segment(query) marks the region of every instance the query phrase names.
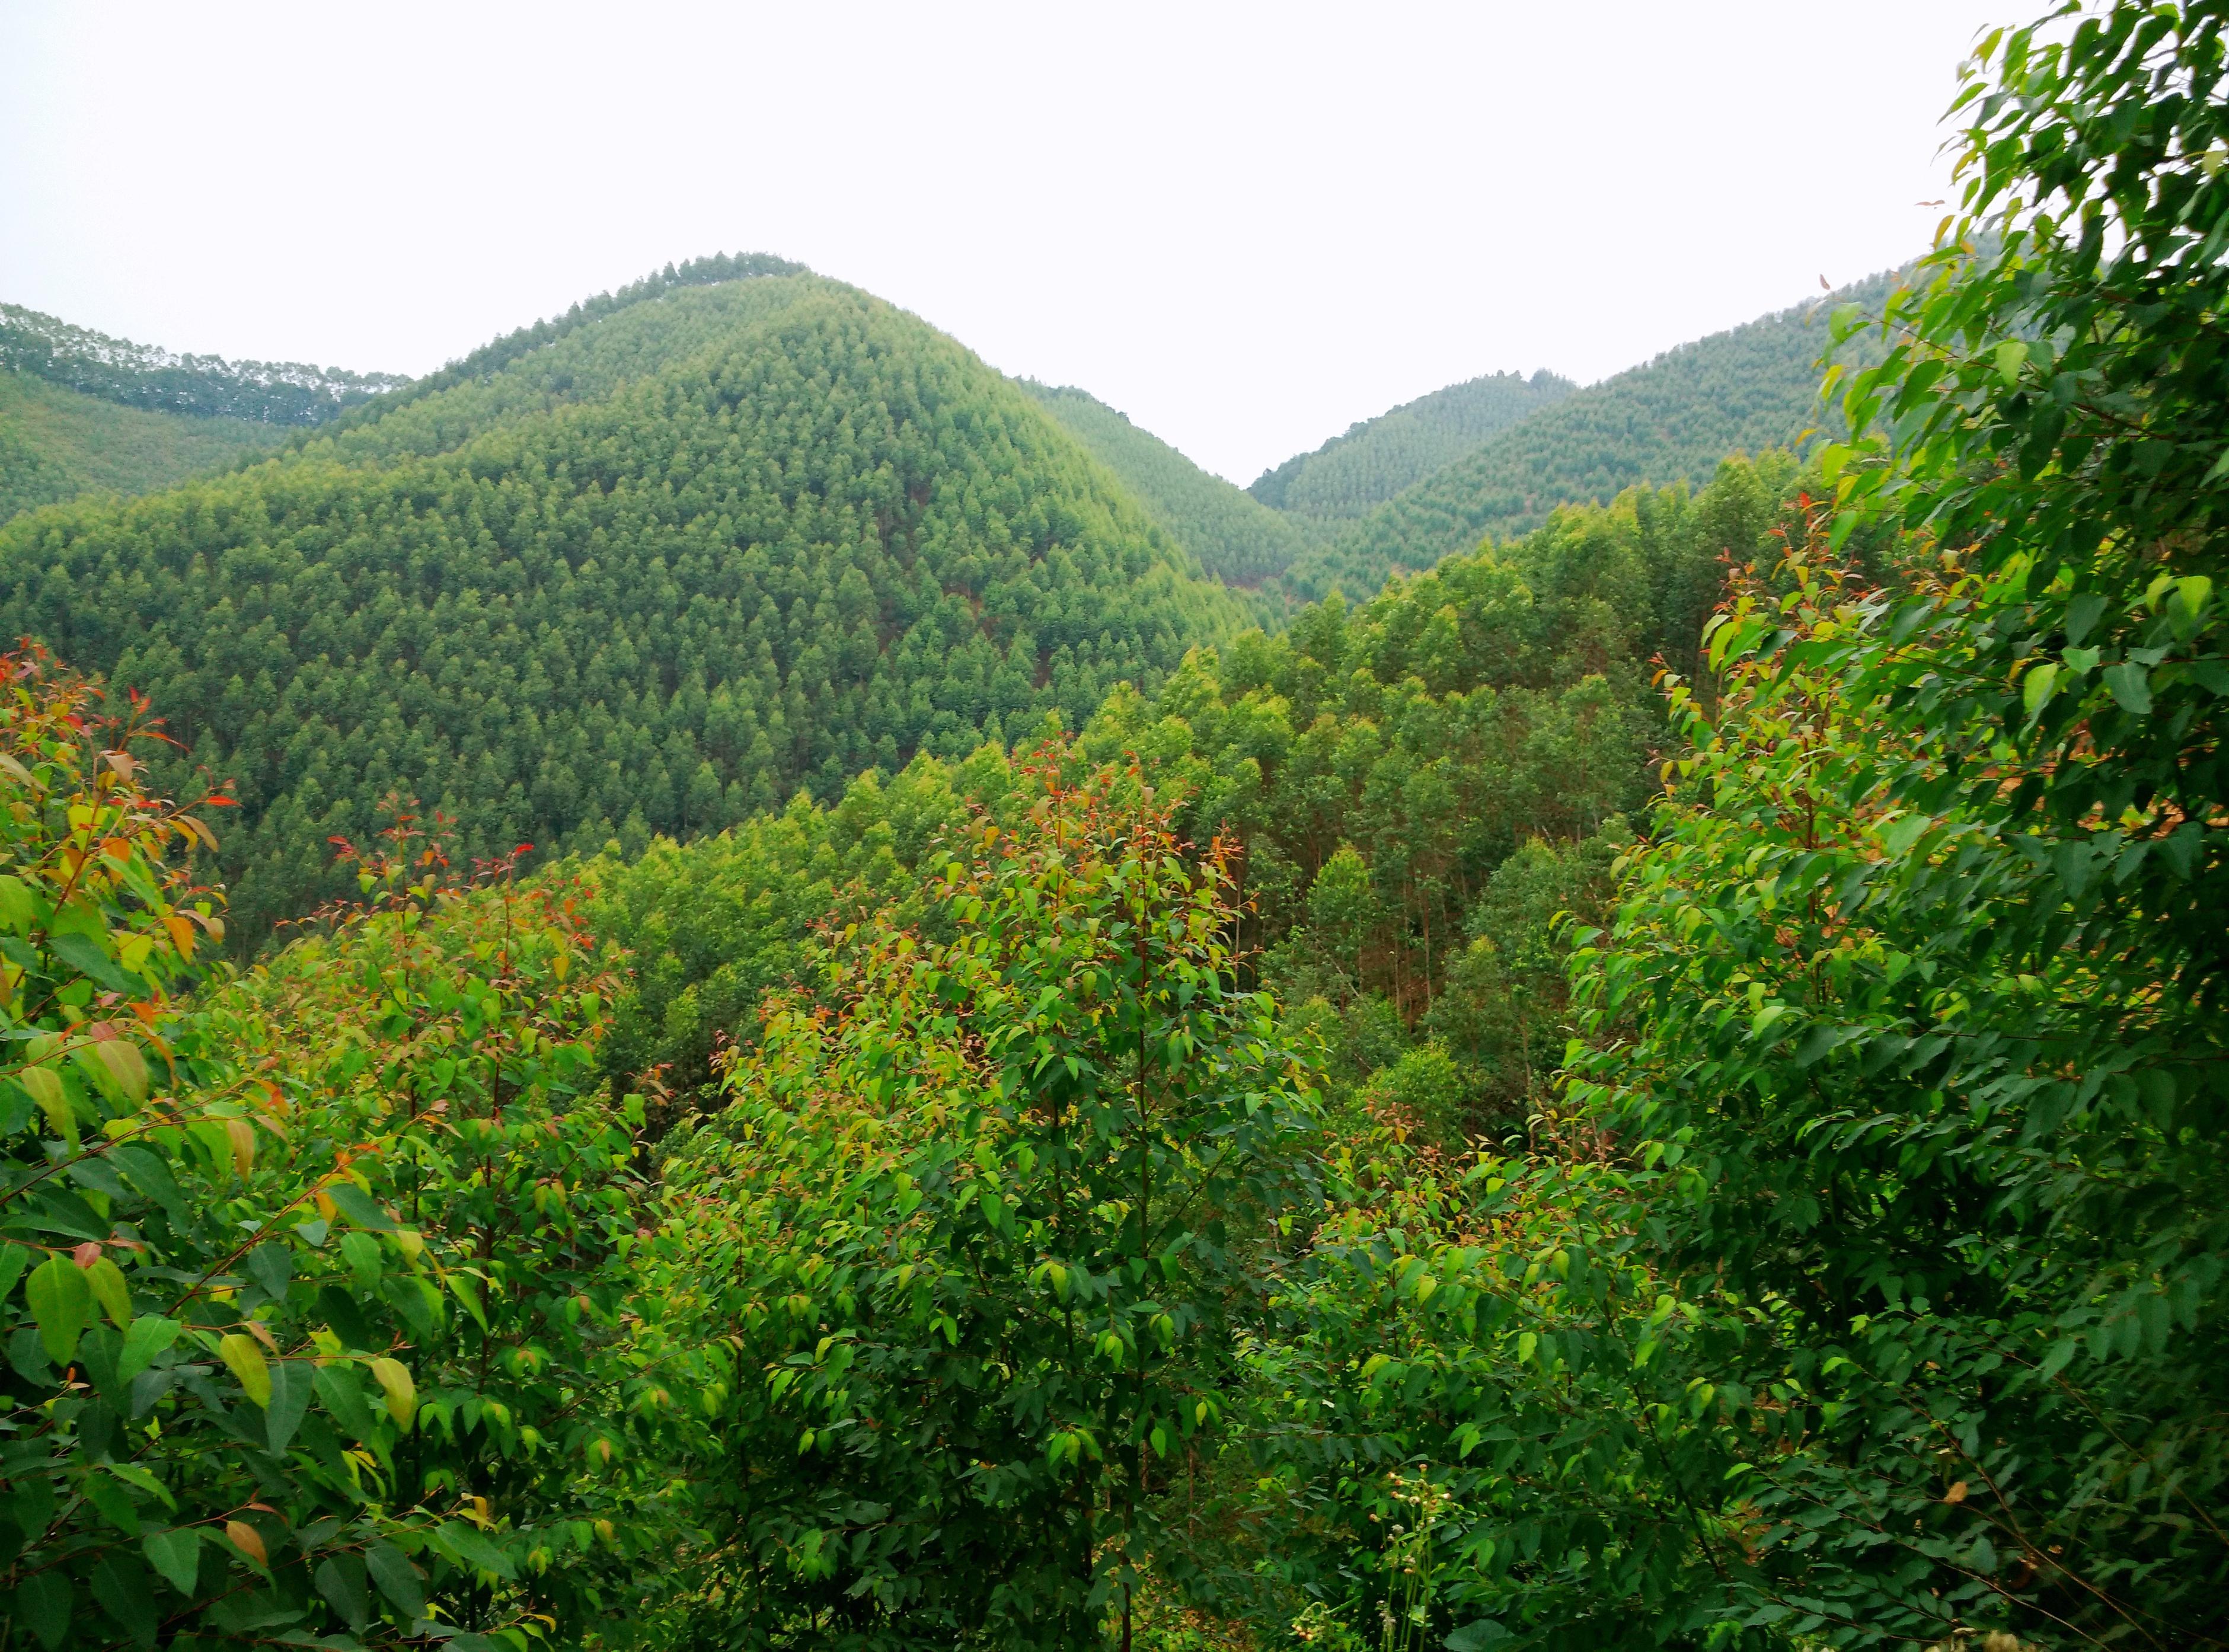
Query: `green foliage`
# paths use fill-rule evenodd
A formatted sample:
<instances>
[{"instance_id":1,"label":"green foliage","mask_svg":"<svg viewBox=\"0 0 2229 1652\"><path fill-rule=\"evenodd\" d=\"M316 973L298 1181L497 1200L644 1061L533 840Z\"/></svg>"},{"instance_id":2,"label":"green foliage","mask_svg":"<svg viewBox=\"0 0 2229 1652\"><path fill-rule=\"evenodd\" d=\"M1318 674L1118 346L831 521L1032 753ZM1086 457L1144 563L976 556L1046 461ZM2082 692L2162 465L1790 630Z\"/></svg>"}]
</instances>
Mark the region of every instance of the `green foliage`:
<instances>
[{"instance_id":1,"label":"green foliage","mask_svg":"<svg viewBox=\"0 0 2229 1652\"><path fill-rule=\"evenodd\" d=\"M831 1013L784 1008L730 1074L731 1108L671 1149L665 1167L672 1210L658 1249L686 1308L669 1331L684 1345L736 1351L714 1427L720 1451L699 1480L719 1554L683 1636L687 1645L774 1645L802 1620L852 1645L1083 1645L1108 1615L1125 1616L1144 1566L1182 1567L1186 1546L1157 1488L1222 1428L1242 1337L1264 1310L1278 1230L1263 1218L1307 1200L1306 1147L1314 1127L1303 1069L1279 1046L1270 1001L1240 989L1224 938L1232 916L1219 866L1181 857L1168 816L1132 778L1102 769L1070 787L1049 768L1029 778L1034 802L1018 832L985 823L934 876L954 938L938 944L878 917L832 937Z\"/></svg>"},{"instance_id":2,"label":"green foliage","mask_svg":"<svg viewBox=\"0 0 2229 1652\"><path fill-rule=\"evenodd\" d=\"M276 426L228 418L201 418L125 407L56 385L24 373L0 370L0 523L24 511L88 493L139 494L170 486L196 474L220 470L279 443L284 436Z\"/></svg>"},{"instance_id":3,"label":"green foliage","mask_svg":"<svg viewBox=\"0 0 2229 1652\"><path fill-rule=\"evenodd\" d=\"M1227 481L1209 473L1113 408L1074 387L1051 388L1025 379L1019 383L1118 478L1172 540L1191 553L1204 570L1230 586L1254 588L1284 570L1308 547L1312 538L1305 524L1277 513Z\"/></svg>"},{"instance_id":4,"label":"green foliage","mask_svg":"<svg viewBox=\"0 0 2229 1652\"><path fill-rule=\"evenodd\" d=\"M10 657L5 770L5 1027L18 1053L0 1079L6 1183L0 1202L0 1346L4 1346L6 1629L13 1645L191 1644L324 1634L329 1646L416 1644L436 1630L465 1652L575 1628L611 1598L629 1543L613 1521L638 1505L628 1473L600 1474L600 1441L620 1450L658 1425L659 1403L608 1359L636 1199L631 1131L585 1090L603 994L577 928L552 894L446 887L435 863L366 862L362 880L382 900L187 1007L166 994L222 931L210 897L189 884L177 845L209 839L205 824L145 790L133 723L109 721L96 694L33 653Z\"/></svg>"},{"instance_id":5,"label":"green foliage","mask_svg":"<svg viewBox=\"0 0 2229 1652\"><path fill-rule=\"evenodd\" d=\"M1436 1115L1435 1128L1517 1122L1559 1059L1565 1027L1557 913L1600 914L1610 852L1597 837L1642 797L1655 716L1643 663L1699 632L1723 556L1751 556L1782 517L1796 478L1783 455L1734 461L1700 493L1635 494L1610 510L1573 510L1519 544L1455 559L1353 611L1334 599L1275 637L1255 632L1188 659L1155 694L1114 693L1080 736L1095 762L1136 757L1198 845L1224 833L1240 845L1238 943L1259 976L1304 1013L1343 1096L1355 1101L1378 1067L1399 1059L1416 1025L1439 1038L1465 1078L1459 1115ZM716 1038L755 1036L758 998L798 969L813 922L831 908L903 901L928 847L978 807L1012 825L1017 796L1004 752L986 746L959 765L922 755L896 777L870 774L825 807L805 801L692 844L660 843L637 862L607 857L582 870L599 891L587 910L598 932L635 952L635 970L602 1051L620 1088L669 1086L680 1103L707 1099ZM1328 866L1346 894L1332 912ZM935 922L915 903L905 921Z\"/></svg>"},{"instance_id":6,"label":"green foliage","mask_svg":"<svg viewBox=\"0 0 2229 1652\"><path fill-rule=\"evenodd\" d=\"M2219 1009L2229 961L2221 912L2229 893L2229 760L2224 757L2225 528L2223 396L2229 357L2215 327L2229 285L2214 248L2229 227L2222 20L2211 7L2114 5L2084 17L2062 42L2044 29L2005 34L1958 100L1967 127L1962 217L1881 320L1887 359L1849 385L1850 416L1886 433L1860 449L1842 503L1849 515L1889 513L1960 551L1971 579L1904 606L1886 625L1912 652L1870 660L1860 682L1943 743L1941 773L1900 780L1913 805L2035 813L2031 852L2052 858L2070 914L2039 899L2021 935L2033 956L2048 957L2073 939Z\"/></svg>"},{"instance_id":7,"label":"green foliage","mask_svg":"<svg viewBox=\"0 0 2229 1652\"><path fill-rule=\"evenodd\" d=\"M615 1085L668 1092L678 1105L716 1103L713 1059L722 1040L755 1041L762 999L807 976L811 931L838 909L890 910L896 922L934 925L936 914L923 878L928 857L980 811L1009 820L1015 810L1014 772L1003 749L987 744L958 764L922 755L894 778L870 770L825 808L800 794L782 812L685 845L662 838L635 861L605 855L578 868L590 891L582 911L594 931L628 948L631 966L600 1055Z\"/></svg>"},{"instance_id":8,"label":"green foliage","mask_svg":"<svg viewBox=\"0 0 2229 1652\"><path fill-rule=\"evenodd\" d=\"M1661 1575L1694 1581L1636 1604L1626 1635L1654 1645L1705 1631L1810 1644L2223 1644L2229 1471L2219 1436L2225 1357L2222 989L2219 543L2209 477L2222 452L2217 239L2229 198L2210 163L2220 132L2220 20L2208 10L2119 6L1987 42L1969 74L1964 215L1918 286L1889 303L1886 365L1852 380L1850 423L1883 434L1827 458L1840 496L1815 514L1771 582L1746 579L1710 640L1713 693L1674 691L1686 744L1650 839L1626 858L1616 924L1573 959L1590 1035L1553 1125L1564 1158L1616 1167L1537 1239L1620 1235L1686 1330L1655 1341L1648 1380L1681 1387L1714 1455L1628 1458L1628 1510L1558 1536L1572 1486L1504 1478L1455 1490L1453 1523L1499 1545L1540 1533L1567 1572L1642 1552L1630 1511L1676 1491L1693 1536ZM1938 546L1904 588L1872 589L1847 559L1844 537L1870 516ZM1526 1578L1475 1598L1503 1630L1552 1645L1565 1619ZM1310 1310L1354 1295L1328 1269ZM1455 1475L1463 1453L1427 1444L1433 1470ZM1574 1373L1575 1415L1604 1414ZM1516 1383L1540 1341L1500 1362ZM1513 1424L1506 1453L1540 1436Z\"/></svg>"},{"instance_id":9,"label":"green foliage","mask_svg":"<svg viewBox=\"0 0 2229 1652\"><path fill-rule=\"evenodd\" d=\"M276 462L132 504L71 506L0 530L0 622L157 697L189 762L234 780L243 817L220 859L243 944L336 890L326 839L365 834L389 791L420 797L457 818L465 852L485 858L523 842L582 852L722 828L809 786L827 798L870 766L893 771L920 749L955 755L1055 710L1079 724L1117 679L1151 681L1236 618L1232 600L1199 580L1096 466L1025 396L948 341L887 306L807 276L669 291L517 357L498 374L395 407Z\"/></svg>"},{"instance_id":10,"label":"green foliage","mask_svg":"<svg viewBox=\"0 0 2229 1652\"><path fill-rule=\"evenodd\" d=\"M1740 601L1713 641L1729 678L1717 717L1680 701L1695 742L1652 845L1634 856L1617 926L1587 990L1598 1014L1628 1019L1634 1042L1583 1064L1572 1098L1649 1167L1644 1215L1661 1266L1712 1279L1743 1302L1740 1340L1696 1370L1697 1379L1777 1397L1751 1420L1755 1469L1739 1482L1750 1551L1776 1584L1750 1621L1799 1610L1798 1630L1844 1643L1949 1636L1965 1625L2046 1635L2055 1623L2203 1643L2221 1621L2208 1576L2224 1558L2209 1524L2226 1482L2217 1439L2225 1186L2207 1118L2219 1107L2218 1027L2161 985L2173 966L2167 932L2142 922L2149 952L2103 948L2124 896L2098 891L2091 942L2034 955L2032 924L2065 925L2069 899L2030 812L2002 800L1924 813L1909 800L1946 767L1940 730L1864 687L1884 655L1884 603L1849 601L1834 575L1799 559L1786 597Z\"/></svg>"},{"instance_id":11,"label":"green foliage","mask_svg":"<svg viewBox=\"0 0 2229 1652\"><path fill-rule=\"evenodd\" d=\"M1355 425L1309 453L1295 456L1259 476L1246 491L1262 504L1308 521L1339 521L1359 517L1474 450L1487 439L1552 405L1577 389L1576 384L1543 370L1526 378L1513 372L1485 376L1441 389Z\"/></svg>"},{"instance_id":12,"label":"green foliage","mask_svg":"<svg viewBox=\"0 0 2229 1652\"><path fill-rule=\"evenodd\" d=\"M1753 555L1797 483L1784 455L1733 463L1704 492L1635 492L1609 509L1570 510L1525 540L1449 560L1352 610L1337 597L1302 614L1279 636L1252 633L1189 659L1153 699L1117 693L1083 732L1082 749L1097 758L1134 750L1162 785L1183 787L1189 833L1198 843L1224 832L1244 845L1243 936L1289 1002L1384 993L1411 1021L1434 1009L1454 961L1480 933L1465 928L1505 859L1532 839L1566 844L1590 837L1644 796L1654 723L1647 662L1661 654L1684 659L1707 610L1720 555ZM1545 1073L1560 1047L1552 1040L1539 1051ZM1452 1007L1440 1024L1451 1032L1465 1024ZM1537 941L1524 967L1542 974Z\"/></svg>"},{"instance_id":13,"label":"green foliage","mask_svg":"<svg viewBox=\"0 0 2229 1652\"><path fill-rule=\"evenodd\" d=\"M1516 1646L1546 1648L1775 1644L1765 1633L1742 1633L1728 1574L1744 1569L1743 1518L1725 1489L1742 1463L1749 1396L1696 1383L1690 1372L1724 1340L1716 1315L1666 1293L1614 1217L1620 1178L1601 1167L1478 1159L1468 1167L1436 1165L1379 1135L1339 1158L1338 1198L1279 1295L1280 1326L1253 1351L1256 1382L1243 1443L1261 1477L1239 1488L1230 1512L1258 1533L1262 1566L1291 1591L1280 1603L1296 1642L1397 1651Z\"/></svg>"},{"instance_id":14,"label":"green foliage","mask_svg":"<svg viewBox=\"0 0 2229 1652\"><path fill-rule=\"evenodd\" d=\"M1820 363L1828 351L1860 364L1876 353L1865 343L1836 337L1820 302L1787 310L1676 349L1535 413L1385 502L1286 574L1282 585L1295 598L1318 599L1336 588L1352 597L1375 591L1393 571L1424 569L1487 537L1528 532L1564 504L1608 500L1636 485L1702 482L1730 452L1807 448L1810 433L1836 427L1833 408L1820 395ZM1895 280L1883 274L1841 291L1836 300L1878 305Z\"/></svg>"},{"instance_id":15,"label":"green foliage","mask_svg":"<svg viewBox=\"0 0 2229 1652\"><path fill-rule=\"evenodd\" d=\"M1610 871L1615 854L1628 845L1628 830L1622 816L1609 816L1595 834L1577 841L1531 839L1496 868L1464 920L1468 945L1449 963L1445 987L1425 1018L1425 1025L1449 1049L1463 1054L1461 1081L1470 1107L1478 1113L1513 1119L1528 1116L1543 1099L1571 1038L1579 1031L1569 994L1568 957L1571 920L1594 921L1607 913L1614 885Z\"/></svg>"},{"instance_id":16,"label":"green foliage","mask_svg":"<svg viewBox=\"0 0 2229 1652\"><path fill-rule=\"evenodd\" d=\"M2223 1644L2229 1464L2223 1456L2223 1088L2219 610L2220 421L2220 20L2210 9L2125 6L1990 39L1970 73L1965 215L1918 286L1888 300L1885 366L1853 379L1847 419L1868 437L1821 463L1836 499L1787 528L1790 554L1770 581L1746 574L1712 640L1702 685L1673 693L1685 750L1648 839L1622 858L1617 918L1571 960L1583 1030L1565 1096L1536 1115L1532 1155L1461 1173L1382 1147L1365 1158L1283 1299L1293 1322L1261 1350L1265 1551L1351 1635L1382 1608L1388 1636L1487 1645ZM1878 591L1848 540L1859 528L1939 548ZM1502 923L1531 931L1514 887Z\"/></svg>"},{"instance_id":17,"label":"green foliage","mask_svg":"<svg viewBox=\"0 0 2229 1652\"><path fill-rule=\"evenodd\" d=\"M336 417L342 410L407 383L394 374L362 374L296 363L228 362L221 357L182 355L108 337L17 305L0 304L0 369L39 378L93 397L127 407L180 415L281 426L317 425Z\"/></svg>"}]
</instances>

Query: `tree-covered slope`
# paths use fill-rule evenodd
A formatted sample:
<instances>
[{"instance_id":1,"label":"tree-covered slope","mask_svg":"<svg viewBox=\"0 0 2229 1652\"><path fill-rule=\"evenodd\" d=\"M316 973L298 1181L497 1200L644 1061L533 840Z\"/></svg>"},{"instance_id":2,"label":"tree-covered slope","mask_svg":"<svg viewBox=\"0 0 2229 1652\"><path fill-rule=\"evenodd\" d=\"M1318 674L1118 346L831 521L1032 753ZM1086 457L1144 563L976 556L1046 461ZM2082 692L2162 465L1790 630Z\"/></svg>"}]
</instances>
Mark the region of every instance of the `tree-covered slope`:
<instances>
[{"instance_id":1,"label":"tree-covered slope","mask_svg":"<svg viewBox=\"0 0 2229 1652\"><path fill-rule=\"evenodd\" d=\"M30 509L91 492L140 493L168 486L276 446L285 439L281 427L262 422L228 417L199 417L120 405L18 371L0 370L0 522Z\"/></svg>"},{"instance_id":2,"label":"tree-covered slope","mask_svg":"<svg viewBox=\"0 0 2229 1652\"><path fill-rule=\"evenodd\" d=\"M1582 390L1518 423L1380 505L1294 568L1286 582L1294 595L1312 599L1334 588L1366 597L1395 569L1421 569L1489 536L1502 537L1536 528L1557 505L1609 499L1629 485L1705 482L1727 453L1797 446L1807 431L1835 424L1819 396L1821 357L1829 350L1828 313L1840 302L1879 305L1895 278L1883 273L1833 295L1679 347L1650 362Z\"/></svg>"},{"instance_id":3,"label":"tree-covered slope","mask_svg":"<svg viewBox=\"0 0 2229 1652\"><path fill-rule=\"evenodd\" d=\"M37 635L87 667L152 693L190 761L234 783L240 805L222 856L239 935L252 938L331 887L329 836L363 833L391 789L458 816L465 851L484 855L523 841L581 847L719 826L807 786L828 794L870 764L895 767L919 749L954 753L1055 711L1080 724L1117 679L1155 679L1237 613L1098 464L1021 391L919 320L854 290L805 274L672 288L586 319L434 391L369 409L272 461L139 500L63 505L0 529L0 631Z\"/></svg>"},{"instance_id":4,"label":"tree-covered slope","mask_svg":"<svg viewBox=\"0 0 2229 1652\"><path fill-rule=\"evenodd\" d=\"M1178 451L1085 391L1071 387L1050 387L1025 379L1023 387L1121 479L1162 529L1192 554L1204 570L1231 585L1254 587L1289 566L1312 543L1307 525L1270 509L1237 486L1199 468Z\"/></svg>"},{"instance_id":5,"label":"tree-covered slope","mask_svg":"<svg viewBox=\"0 0 2229 1652\"><path fill-rule=\"evenodd\" d=\"M1577 389L1571 382L1542 370L1528 378L1513 372L1488 375L1448 387L1359 423L1309 453L1297 455L1257 478L1247 491L1260 502L1306 520L1337 522L1359 516L1473 450L1487 439L1554 404Z\"/></svg>"}]
</instances>

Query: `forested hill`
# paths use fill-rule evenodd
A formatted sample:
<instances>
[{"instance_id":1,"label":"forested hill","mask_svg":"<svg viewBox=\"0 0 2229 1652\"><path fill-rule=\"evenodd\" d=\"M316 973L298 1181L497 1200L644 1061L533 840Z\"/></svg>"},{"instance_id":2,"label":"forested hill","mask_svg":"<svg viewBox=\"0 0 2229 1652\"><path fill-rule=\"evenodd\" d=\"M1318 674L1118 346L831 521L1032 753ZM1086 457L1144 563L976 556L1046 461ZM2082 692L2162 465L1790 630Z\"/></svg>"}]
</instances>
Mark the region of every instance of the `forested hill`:
<instances>
[{"instance_id":1,"label":"forested hill","mask_svg":"<svg viewBox=\"0 0 2229 1652\"><path fill-rule=\"evenodd\" d=\"M1841 302L1878 307L1897 277L1888 272L1820 299L1673 349L1654 360L1571 395L1519 422L1387 501L1296 564L1284 582L1294 596L1311 600L1337 588L1359 599L1374 593L1393 570L1428 569L1448 554L1537 527L1558 504L1606 501L1633 485L1705 481L1726 453L1797 445L1807 431L1834 424L1819 395L1821 362L1828 347L1828 316Z\"/></svg>"},{"instance_id":2,"label":"forested hill","mask_svg":"<svg viewBox=\"0 0 2229 1652\"><path fill-rule=\"evenodd\" d=\"M223 467L285 441L283 427L255 421L228 417L199 417L120 405L23 372L0 370L0 522L31 509L92 492L138 494Z\"/></svg>"},{"instance_id":3,"label":"forested hill","mask_svg":"<svg viewBox=\"0 0 2229 1652\"><path fill-rule=\"evenodd\" d=\"M925 750L956 753L1057 711L1080 725L1118 679L1157 680L1193 641L1221 634L1238 612L1084 449L1020 390L921 321L841 284L798 273L673 286L560 328L426 393L368 408L278 459L135 501L78 501L0 528L0 632L35 635L76 663L151 693L193 762L237 787L222 861L238 935L252 939L331 888L330 836L363 834L389 789L457 815L465 852L599 845L719 827L807 787L832 795L855 773Z\"/></svg>"},{"instance_id":4,"label":"forested hill","mask_svg":"<svg viewBox=\"0 0 2229 1652\"><path fill-rule=\"evenodd\" d=\"M1267 505L1306 519L1335 522L1358 517L1468 453L1488 438L1554 404L1577 389L1576 384L1541 370L1527 378L1512 372L1485 376L1448 387L1359 423L1309 453L1294 456L1256 479L1247 492Z\"/></svg>"},{"instance_id":5,"label":"forested hill","mask_svg":"<svg viewBox=\"0 0 2229 1652\"><path fill-rule=\"evenodd\" d=\"M1161 528L1192 553L1204 570L1230 584L1254 587L1290 566L1314 543L1308 525L1272 510L1224 479L1204 471L1179 452L1083 390L1023 380L1020 384L1123 482Z\"/></svg>"}]
</instances>

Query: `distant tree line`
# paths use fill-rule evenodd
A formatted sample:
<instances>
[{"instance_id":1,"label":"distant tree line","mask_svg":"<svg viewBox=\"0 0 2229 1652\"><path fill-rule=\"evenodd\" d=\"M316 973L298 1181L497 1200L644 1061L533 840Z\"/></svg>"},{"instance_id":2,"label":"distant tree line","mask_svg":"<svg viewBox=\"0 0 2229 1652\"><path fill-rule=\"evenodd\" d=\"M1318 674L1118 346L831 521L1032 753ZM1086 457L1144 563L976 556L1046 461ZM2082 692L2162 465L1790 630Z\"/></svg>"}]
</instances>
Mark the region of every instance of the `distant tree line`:
<instances>
[{"instance_id":1,"label":"distant tree line","mask_svg":"<svg viewBox=\"0 0 2229 1652\"><path fill-rule=\"evenodd\" d=\"M405 376L312 366L176 353L109 337L17 305L0 304L0 366L128 407L195 416L236 419L280 426L315 426L330 421L347 408L408 384Z\"/></svg>"}]
</instances>

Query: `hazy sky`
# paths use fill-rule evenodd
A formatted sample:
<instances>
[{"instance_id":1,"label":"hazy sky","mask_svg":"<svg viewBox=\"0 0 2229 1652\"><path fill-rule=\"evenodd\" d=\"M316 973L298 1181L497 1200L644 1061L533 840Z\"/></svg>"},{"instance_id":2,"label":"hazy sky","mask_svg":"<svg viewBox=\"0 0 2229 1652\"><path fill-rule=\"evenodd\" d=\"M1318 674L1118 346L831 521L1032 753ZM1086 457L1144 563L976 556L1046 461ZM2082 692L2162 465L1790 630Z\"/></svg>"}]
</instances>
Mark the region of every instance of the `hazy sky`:
<instances>
[{"instance_id":1,"label":"hazy sky","mask_svg":"<svg viewBox=\"0 0 2229 1652\"><path fill-rule=\"evenodd\" d=\"M773 250L911 308L1006 371L1081 385L1237 481L1395 403L1480 372L1545 366L1584 381L1905 259L1927 245L1948 188L1937 121L1977 29L2042 10L2040 0L1815 0L1214 5L476 4L0 2L0 298L170 349L415 373L667 262L716 251Z\"/></svg>"}]
</instances>

